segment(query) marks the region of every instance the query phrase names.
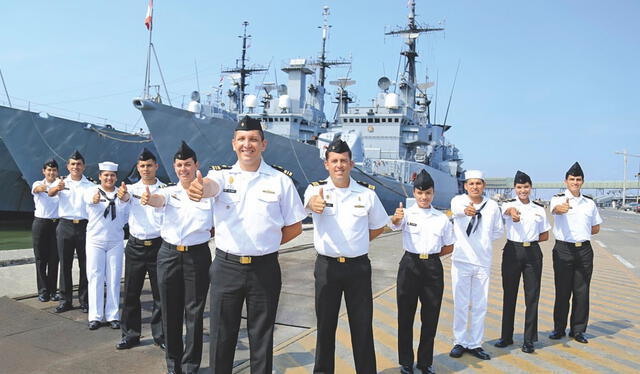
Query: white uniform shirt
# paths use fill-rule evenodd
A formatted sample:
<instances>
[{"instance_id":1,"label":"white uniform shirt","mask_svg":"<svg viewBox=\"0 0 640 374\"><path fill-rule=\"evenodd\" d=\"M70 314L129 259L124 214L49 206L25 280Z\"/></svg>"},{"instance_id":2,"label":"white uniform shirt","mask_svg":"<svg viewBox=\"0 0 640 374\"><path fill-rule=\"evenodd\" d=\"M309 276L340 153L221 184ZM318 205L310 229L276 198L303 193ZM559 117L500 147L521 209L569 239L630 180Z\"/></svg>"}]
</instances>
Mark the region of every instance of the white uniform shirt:
<instances>
[{"instance_id":1,"label":"white uniform shirt","mask_svg":"<svg viewBox=\"0 0 640 374\"><path fill-rule=\"evenodd\" d=\"M129 218L129 231L132 236L141 240L146 240L160 237L162 221L162 209L157 209L150 206L142 206L140 203L140 198L148 186L151 194L156 194L159 188L165 186L165 184L156 179L156 183L152 185L147 185L140 181L127 187L130 197L128 203L130 207Z\"/></svg>"},{"instance_id":2,"label":"white uniform shirt","mask_svg":"<svg viewBox=\"0 0 640 374\"><path fill-rule=\"evenodd\" d=\"M398 226L392 223L389 225L394 231L403 230L403 248L407 251L416 254L435 254L440 253L442 247L454 244L453 226L446 215L439 211L433 208L424 209L419 207L417 203L409 208L404 209L404 217Z\"/></svg>"},{"instance_id":3,"label":"white uniform shirt","mask_svg":"<svg viewBox=\"0 0 640 374\"><path fill-rule=\"evenodd\" d=\"M590 240L591 236L591 228L602 223L603 221L593 200L581 194L579 197L574 197L568 189L562 194L556 195L551 199L550 206L551 212L556 206L566 202L567 197L571 208L566 214L553 214L554 218L554 224L553 231L554 237L558 240L574 243Z\"/></svg>"},{"instance_id":4,"label":"white uniform shirt","mask_svg":"<svg viewBox=\"0 0 640 374\"><path fill-rule=\"evenodd\" d=\"M84 191L89 188L94 188L98 186L90 181L83 175L79 181L72 180L70 176L64 177L65 189L58 192L57 195L59 199L58 211L60 218L72 220L77 219L87 219L88 217L86 207L84 200ZM60 180L56 180L52 185L51 188L57 186Z\"/></svg>"},{"instance_id":5,"label":"white uniform shirt","mask_svg":"<svg viewBox=\"0 0 640 374\"><path fill-rule=\"evenodd\" d=\"M161 188L156 191L156 193L163 196L165 201L164 207L160 209L163 213L161 229L161 236L163 240L172 245L184 245L189 246L196 245L208 242L212 236L210 231L213 226L214 202L214 198L204 198L198 202L193 201L189 199L187 192L179 182L177 185Z\"/></svg>"},{"instance_id":6,"label":"white uniform shirt","mask_svg":"<svg viewBox=\"0 0 640 374\"><path fill-rule=\"evenodd\" d=\"M336 188L330 178L326 178L326 184L309 185L305 191L304 200L305 208L313 195L318 195L319 189L323 187L324 199L327 204L322 214L312 213L314 225L314 245L317 252L322 255L333 257L357 257L368 253L369 247L369 230L378 229L385 226L389 222L389 218L382 204L374 191L357 183L354 179L350 178L349 188Z\"/></svg>"},{"instance_id":7,"label":"white uniform shirt","mask_svg":"<svg viewBox=\"0 0 640 374\"><path fill-rule=\"evenodd\" d=\"M45 179L38 181L33 183L31 191L33 195L34 203L35 207L34 216L38 218L51 219L55 219L59 218L58 209L59 196L49 197L47 192L51 187L55 181L50 184ZM34 193L34 189L39 186L43 184L47 186L46 191L38 193Z\"/></svg>"},{"instance_id":8,"label":"white uniform shirt","mask_svg":"<svg viewBox=\"0 0 640 374\"><path fill-rule=\"evenodd\" d=\"M472 217L464 215L464 210L471 202L470 198L465 194L454 197L451 201L451 208L454 220L454 230L455 240L454 249L452 257L453 261L463 262L485 267L490 267L492 258L492 241L500 238L503 233L503 224L500 209L498 205L495 201L485 198L480 204L474 204L475 209L480 209L485 202L487 203L480 212L482 216L475 232L467 235L466 231Z\"/></svg>"},{"instance_id":9,"label":"white uniform shirt","mask_svg":"<svg viewBox=\"0 0 640 374\"><path fill-rule=\"evenodd\" d=\"M111 242L125 239L123 227L127 223L128 215L128 204L117 198L117 188L112 192L105 192L109 199L115 198L116 214L116 218L112 220L110 208L106 217L104 217L105 209L109 206L109 202L104 196L100 195L100 201L96 204L92 203L95 195L98 190L98 186L94 185L93 188L87 188L84 192L84 201L88 216L88 221L86 233L87 241L100 242Z\"/></svg>"},{"instance_id":10,"label":"white uniform shirt","mask_svg":"<svg viewBox=\"0 0 640 374\"><path fill-rule=\"evenodd\" d=\"M220 187L215 204L215 219L216 233L215 240L217 248L231 254L242 256L260 256L275 252L279 249L282 238L282 228L302 221L306 215L299 196L291 179L281 172L268 165L262 160L257 172L243 171L237 162L229 169L211 170L206 177L217 183Z\"/></svg>"},{"instance_id":11,"label":"white uniform shirt","mask_svg":"<svg viewBox=\"0 0 640 374\"><path fill-rule=\"evenodd\" d=\"M524 204L517 198L512 201L505 202L502 206L502 210L505 222L507 239L517 242L530 242L538 240L540 234L548 231L551 227L548 221L544 208L530 201L528 204ZM520 213L520 222L514 222L510 214L505 213L510 208L516 208Z\"/></svg>"}]
</instances>

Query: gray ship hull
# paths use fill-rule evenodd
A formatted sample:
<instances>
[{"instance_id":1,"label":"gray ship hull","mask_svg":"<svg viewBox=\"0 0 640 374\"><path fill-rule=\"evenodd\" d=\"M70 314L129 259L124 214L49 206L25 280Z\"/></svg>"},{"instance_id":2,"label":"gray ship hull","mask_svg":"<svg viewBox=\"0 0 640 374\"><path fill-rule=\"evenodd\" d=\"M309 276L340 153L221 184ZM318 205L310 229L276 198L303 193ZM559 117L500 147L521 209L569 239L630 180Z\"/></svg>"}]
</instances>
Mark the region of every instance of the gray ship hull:
<instances>
[{"instance_id":1,"label":"gray ship hull","mask_svg":"<svg viewBox=\"0 0 640 374\"><path fill-rule=\"evenodd\" d=\"M203 175L211 165L231 165L236 161L236 156L231 147L231 141L236 124L228 120L216 118L198 118L192 112L146 100L135 99L134 104L142 113L164 165L172 165L173 156L182 140L186 141L197 153ZM314 146L270 133L266 130L265 137L268 143L264 158L268 163L278 165L292 172L295 185L301 196L310 182L327 178L328 174L320 157L319 149ZM352 175L355 180L363 181L376 186L375 190L388 213L392 214L399 203L405 201L407 194L411 197L412 186L394 180L383 176L373 176L354 169ZM457 182L454 177L443 178L444 173L426 166L427 170L435 177L437 190L433 205L439 208L448 208L452 197L457 193ZM173 182L178 181L174 173L169 173Z\"/></svg>"},{"instance_id":2,"label":"gray ship hull","mask_svg":"<svg viewBox=\"0 0 640 374\"><path fill-rule=\"evenodd\" d=\"M42 178L41 167L46 159L54 158L59 162L61 175L69 174L64 166L68 157L76 148L84 156L86 163L85 175L97 179L99 162L108 160L119 164L118 179L132 181L138 178L135 171L136 158L144 146L157 154L155 146L149 138L108 128L18 109L0 106L0 135L23 180L29 185ZM168 176L162 164L158 174L159 178L166 181ZM0 205L7 204L5 195L0 195Z\"/></svg>"},{"instance_id":3,"label":"gray ship hull","mask_svg":"<svg viewBox=\"0 0 640 374\"><path fill-rule=\"evenodd\" d=\"M0 212L33 212L34 206L32 196L30 192L30 188L24 180L21 173L14 160L11 156L4 142L0 138L0 179L2 182L0 185Z\"/></svg>"}]
</instances>

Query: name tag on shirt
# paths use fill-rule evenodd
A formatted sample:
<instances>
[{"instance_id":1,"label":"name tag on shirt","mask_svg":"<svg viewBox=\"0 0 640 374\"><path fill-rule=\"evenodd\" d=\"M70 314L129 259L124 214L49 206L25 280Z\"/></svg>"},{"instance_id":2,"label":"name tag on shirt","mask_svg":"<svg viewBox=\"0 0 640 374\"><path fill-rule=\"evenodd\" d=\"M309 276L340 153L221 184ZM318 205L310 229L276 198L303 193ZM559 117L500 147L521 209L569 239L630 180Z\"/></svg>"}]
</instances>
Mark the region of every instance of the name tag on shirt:
<instances>
[{"instance_id":1,"label":"name tag on shirt","mask_svg":"<svg viewBox=\"0 0 640 374\"><path fill-rule=\"evenodd\" d=\"M230 193L235 193L238 192L234 189L223 189L223 192Z\"/></svg>"},{"instance_id":2,"label":"name tag on shirt","mask_svg":"<svg viewBox=\"0 0 640 374\"><path fill-rule=\"evenodd\" d=\"M176 200L180 201L180 199L174 194L172 195L171 196L171 197L176 199Z\"/></svg>"},{"instance_id":3,"label":"name tag on shirt","mask_svg":"<svg viewBox=\"0 0 640 374\"><path fill-rule=\"evenodd\" d=\"M106 202L106 200L105 199L101 199L98 201L102 202Z\"/></svg>"},{"instance_id":4,"label":"name tag on shirt","mask_svg":"<svg viewBox=\"0 0 640 374\"><path fill-rule=\"evenodd\" d=\"M131 195L131 196L137 199L141 199L141 196L134 194Z\"/></svg>"},{"instance_id":5,"label":"name tag on shirt","mask_svg":"<svg viewBox=\"0 0 640 374\"><path fill-rule=\"evenodd\" d=\"M262 190L263 193L274 194L275 194L275 192L270 190Z\"/></svg>"},{"instance_id":6,"label":"name tag on shirt","mask_svg":"<svg viewBox=\"0 0 640 374\"><path fill-rule=\"evenodd\" d=\"M407 222L407 225L412 226L417 226L417 224L413 222Z\"/></svg>"},{"instance_id":7,"label":"name tag on shirt","mask_svg":"<svg viewBox=\"0 0 640 374\"><path fill-rule=\"evenodd\" d=\"M354 205L354 208L363 208L366 206L362 205Z\"/></svg>"}]
</instances>

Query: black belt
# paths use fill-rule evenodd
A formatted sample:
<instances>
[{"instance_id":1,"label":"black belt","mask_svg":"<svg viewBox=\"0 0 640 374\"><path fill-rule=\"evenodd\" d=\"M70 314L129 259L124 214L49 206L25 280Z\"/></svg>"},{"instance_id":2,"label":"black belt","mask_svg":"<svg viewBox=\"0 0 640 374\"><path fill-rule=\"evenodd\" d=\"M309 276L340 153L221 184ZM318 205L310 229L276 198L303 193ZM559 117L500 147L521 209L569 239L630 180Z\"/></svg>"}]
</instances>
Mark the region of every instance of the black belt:
<instances>
[{"instance_id":1,"label":"black belt","mask_svg":"<svg viewBox=\"0 0 640 374\"><path fill-rule=\"evenodd\" d=\"M208 242L206 242L194 245L187 246L185 245L174 245L169 243L165 241L164 243L169 249L173 249L179 252L189 252L189 251L201 249L206 248L208 249Z\"/></svg>"},{"instance_id":2,"label":"black belt","mask_svg":"<svg viewBox=\"0 0 640 374\"><path fill-rule=\"evenodd\" d=\"M523 247L530 247L531 245L538 244L538 241L522 242L520 242L509 240L506 241L508 242L515 245Z\"/></svg>"},{"instance_id":3,"label":"black belt","mask_svg":"<svg viewBox=\"0 0 640 374\"><path fill-rule=\"evenodd\" d=\"M361 255L356 257L346 257L342 256L338 257L333 257L320 254L318 254L318 257L329 261L335 261L339 263L343 263L359 261L363 260L368 258L368 254Z\"/></svg>"},{"instance_id":4,"label":"black belt","mask_svg":"<svg viewBox=\"0 0 640 374\"><path fill-rule=\"evenodd\" d=\"M66 222L74 224L85 224L89 221L86 219L71 219L61 218L59 219L63 222Z\"/></svg>"},{"instance_id":5,"label":"black belt","mask_svg":"<svg viewBox=\"0 0 640 374\"><path fill-rule=\"evenodd\" d=\"M589 240L580 242L574 242L576 243L571 242L561 241L562 240L557 240L557 242L563 243L569 247L576 248L580 248L584 246L590 245L590 241Z\"/></svg>"},{"instance_id":6,"label":"black belt","mask_svg":"<svg viewBox=\"0 0 640 374\"><path fill-rule=\"evenodd\" d=\"M129 239L129 240L136 244L147 247L153 246L154 244L158 244L163 239L160 237L145 240L139 239L131 235L130 234Z\"/></svg>"},{"instance_id":7,"label":"black belt","mask_svg":"<svg viewBox=\"0 0 640 374\"><path fill-rule=\"evenodd\" d=\"M216 257L224 258L224 259L228 260L242 264L251 264L263 262L277 258L279 252L273 252L265 255L257 256L240 256L228 253L216 247Z\"/></svg>"},{"instance_id":8,"label":"black belt","mask_svg":"<svg viewBox=\"0 0 640 374\"><path fill-rule=\"evenodd\" d=\"M55 223L58 222L59 218L46 218L34 217L35 220L39 220L44 221L51 222Z\"/></svg>"},{"instance_id":9,"label":"black belt","mask_svg":"<svg viewBox=\"0 0 640 374\"><path fill-rule=\"evenodd\" d=\"M410 252L405 250L405 253L414 259L421 260L426 260L431 259L431 260L440 258L440 252L436 253L428 254L421 253L419 254Z\"/></svg>"}]
</instances>

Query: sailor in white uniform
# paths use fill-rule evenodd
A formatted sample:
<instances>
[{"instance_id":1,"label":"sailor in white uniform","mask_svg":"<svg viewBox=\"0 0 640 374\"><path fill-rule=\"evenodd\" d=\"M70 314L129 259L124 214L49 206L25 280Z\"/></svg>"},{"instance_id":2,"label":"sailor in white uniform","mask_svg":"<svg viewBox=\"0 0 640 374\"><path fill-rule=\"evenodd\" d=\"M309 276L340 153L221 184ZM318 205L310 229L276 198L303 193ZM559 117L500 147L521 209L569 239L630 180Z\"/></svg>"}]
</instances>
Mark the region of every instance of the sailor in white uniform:
<instances>
[{"instance_id":1,"label":"sailor in white uniform","mask_svg":"<svg viewBox=\"0 0 640 374\"><path fill-rule=\"evenodd\" d=\"M485 352L481 346L484 330L484 320L486 315L492 256L492 242L503 235L503 224L500 209L496 202L483 196L485 185L483 173L478 170L470 170L465 173L464 189L468 193L456 196L451 200L451 210L453 214L455 241L451 269L454 304L453 332L454 338L454 346L450 353L450 357L459 358L465 351L480 359L489 360L490 356ZM471 307L471 316L469 322L469 311Z\"/></svg>"},{"instance_id":2,"label":"sailor in white uniform","mask_svg":"<svg viewBox=\"0 0 640 374\"><path fill-rule=\"evenodd\" d=\"M400 204L391 220L391 227L394 231L402 230L404 254L399 265L397 279L398 333L398 354L402 374L410 374L414 372L413 328L418 299L421 305L420 315L421 323L417 360L417 368L424 374L434 374L433 361L434 341L438 323L444 287L444 275L440 257L453 251L454 238L452 225L447 216L431 206L435 191L433 178L423 169L416 177L413 183L414 205L406 209Z\"/></svg>"},{"instance_id":3,"label":"sailor in white uniform","mask_svg":"<svg viewBox=\"0 0 640 374\"><path fill-rule=\"evenodd\" d=\"M530 199L532 184L531 178L525 173L518 170L514 178L514 190L517 198L506 201L502 206L503 217L505 221L507 241L503 250L502 260L503 309L501 338L494 345L499 348L503 348L513 344L514 321L518 290L521 276L523 277L526 308L522 351L526 353L534 353L534 344L537 340L538 304L539 298L543 255L538 242L548 240L550 227L544 207L540 204Z\"/></svg>"},{"instance_id":4,"label":"sailor in white uniform","mask_svg":"<svg viewBox=\"0 0 640 374\"><path fill-rule=\"evenodd\" d=\"M603 221L592 198L581 193L581 188L584 182L584 172L576 161L566 173L564 182L567 188L564 193L557 194L551 199L550 208L554 218L553 234L556 240L553 250L553 256L555 287L556 295L554 307L554 330L548 338L553 339L559 339L566 335L566 329L569 310L569 300L571 300L570 336L580 343L589 343L584 334L588 325L589 307L589 290L593 267L593 250L590 242L591 236L597 234Z\"/></svg>"},{"instance_id":5,"label":"sailor in white uniform","mask_svg":"<svg viewBox=\"0 0 640 374\"><path fill-rule=\"evenodd\" d=\"M124 246L124 232L123 228L128 219L128 205L117 197L115 184L117 180L117 171L118 165L112 162L106 161L99 164L99 174L100 186L87 189L84 196L84 200L87 205L88 220L87 229L87 265L89 308L88 320L90 331L99 328L103 320L107 321L112 329L120 329L119 316L120 286ZM105 301L105 283L106 285L106 304Z\"/></svg>"}]
</instances>

